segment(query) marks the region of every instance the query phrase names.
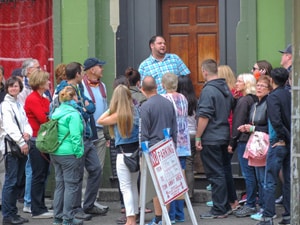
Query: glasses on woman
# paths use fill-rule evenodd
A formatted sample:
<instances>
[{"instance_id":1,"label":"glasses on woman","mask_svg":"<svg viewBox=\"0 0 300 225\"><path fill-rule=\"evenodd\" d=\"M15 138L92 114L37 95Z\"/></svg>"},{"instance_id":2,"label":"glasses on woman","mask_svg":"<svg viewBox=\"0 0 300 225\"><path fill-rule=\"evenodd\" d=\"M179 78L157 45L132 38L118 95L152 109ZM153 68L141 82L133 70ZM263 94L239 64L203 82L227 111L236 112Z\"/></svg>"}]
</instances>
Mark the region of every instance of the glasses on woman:
<instances>
[{"instance_id":1,"label":"glasses on woman","mask_svg":"<svg viewBox=\"0 0 300 225\"><path fill-rule=\"evenodd\" d=\"M268 86L266 85L261 84L257 84L256 87L259 88L268 88Z\"/></svg>"},{"instance_id":2,"label":"glasses on woman","mask_svg":"<svg viewBox=\"0 0 300 225\"><path fill-rule=\"evenodd\" d=\"M258 70L259 70L259 68L253 67L252 69L253 71Z\"/></svg>"}]
</instances>

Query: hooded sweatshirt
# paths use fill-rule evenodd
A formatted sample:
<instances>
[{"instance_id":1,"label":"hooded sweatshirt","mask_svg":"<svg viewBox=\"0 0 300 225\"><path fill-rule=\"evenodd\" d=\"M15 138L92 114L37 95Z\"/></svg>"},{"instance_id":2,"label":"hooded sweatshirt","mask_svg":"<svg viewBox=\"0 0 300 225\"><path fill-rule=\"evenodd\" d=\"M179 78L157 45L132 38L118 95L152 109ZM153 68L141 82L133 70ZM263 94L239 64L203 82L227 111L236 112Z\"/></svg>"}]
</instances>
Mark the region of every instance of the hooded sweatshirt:
<instances>
[{"instance_id":1,"label":"hooded sweatshirt","mask_svg":"<svg viewBox=\"0 0 300 225\"><path fill-rule=\"evenodd\" d=\"M208 81L204 86L202 90L200 98L198 102L197 111L197 116L200 117L208 118L209 120L208 124L202 135L201 139L202 145L221 145L229 143L230 135L230 129L228 119L231 110L233 106L234 100L232 95L226 83L225 79L220 78Z\"/></svg>"},{"instance_id":2,"label":"hooded sweatshirt","mask_svg":"<svg viewBox=\"0 0 300 225\"><path fill-rule=\"evenodd\" d=\"M68 102L64 102L57 108L56 108L52 115L52 119L58 119L58 140L61 141L69 131L69 134L62 143L57 150L52 154L57 155L74 155L78 158L82 157L84 152L83 137L83 123L82 118L80 114L72 105L76 105L75 101L72 100Z\"/></svg>"}]
</instances>

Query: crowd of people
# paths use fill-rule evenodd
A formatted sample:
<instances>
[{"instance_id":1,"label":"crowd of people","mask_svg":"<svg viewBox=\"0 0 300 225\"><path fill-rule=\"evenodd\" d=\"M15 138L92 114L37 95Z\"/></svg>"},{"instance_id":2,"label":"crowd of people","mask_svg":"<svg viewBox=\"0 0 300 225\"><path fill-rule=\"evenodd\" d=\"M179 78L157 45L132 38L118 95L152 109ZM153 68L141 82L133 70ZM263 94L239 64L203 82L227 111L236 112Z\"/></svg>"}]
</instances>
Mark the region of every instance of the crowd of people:
<instances>
[{"instance_id":1,"label":"crowd of people","mask_svg":"<svg viewBox=\"0 0 300 225\"><path fill-rule=\"evenodd\" d=\"M136 225L139 221L139 171L131 172L124 162L124 157L132 155L140 146L141 142L147 141L150 148L165 138L163 130L169 128L169 134L175 145L177 157L185 174L189 192L189 197L193 199L194 183L194 158L196 151L200 152L205 174L211 186L211 196L210 211L201 213L200 219L212 219L225 218L230 214L240 217L250 216L253 220L259 220L258 225L273 225L273 220L276 216L275 203L275 195L278 177L281 173L284 212L280 225L290 225L290 148L291 112L290 75L292 63L292 49L291 44L282 52L281 68L275 68L266 60L256 61L250 73L238 74L237 79L229 65L218 65L214 59L206 59L201 64L201 72L205 83L198 100L194 90L189 69L177 55L168 53L164 36L152 36L149 42L150 56L141 63L138 69L128 67L124 75L117 78L113 86L114 90L109 105L107 97L106 85L101 81L106 62L93 57L85 60L83 64L76 62L58 64L55 70L57 86L52 96L49 90L49 73L42 70L37 59L29 59L24 61L21 69L16 70L4 83L4 68L0 65L1 134L1 150L4 157L5 169L0 176L0 185L2 189L1 207L4 225L29 223L29 220L18 215L17 202L22 197L24 202L23 212L32 214L32 219L44 219L53 218L53 225L79 225L97 215L107 215L108 206L101 205L97 200L98 191L100 187L107 149L112 139L117 150L116 163L116 172L118 177L121 203L124 207L125 216L117 220L117 224ZM54 153L48 154L40 152L36 146L36 140L40 126L50 119L58 120L58 140L62 143ZM241 206L238 201L231 169L231 161L233 154L237 154L242 173L245 180L247 201ZM262 132L269 137L269 146L267 154L262 158L250 158L248 146L250 138L256 132ZM184 200L176 199L167 206L171 223L185 222L184 207ZM56 183L52 209L47 208L45 202L45 191L50 168L50 161L53 165ZM154 196L153 203L155 216L148 225L162 225L162 208L158 198ZM24 157L16 157L4 140L5 135L10 136L19 146Z\"/></svg>"}]
</instances>

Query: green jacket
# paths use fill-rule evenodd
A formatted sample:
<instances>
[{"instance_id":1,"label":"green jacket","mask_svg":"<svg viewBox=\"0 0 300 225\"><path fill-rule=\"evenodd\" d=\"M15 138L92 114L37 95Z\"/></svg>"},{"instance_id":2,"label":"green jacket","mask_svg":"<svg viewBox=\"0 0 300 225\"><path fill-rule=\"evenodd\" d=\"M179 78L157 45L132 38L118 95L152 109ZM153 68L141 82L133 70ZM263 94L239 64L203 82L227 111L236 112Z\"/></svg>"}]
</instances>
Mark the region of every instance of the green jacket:
<instances>
[{"instance_id":1,"label":"green jacket","mask_svg":"<svg viewBox=\"0 0 300 225\"><path fill-rule=\"evenodd\" d=\"M58 138L60 142L69 131L69 134L62 143L57 150L52 154L57 155L74 155L78 158L82 157L84 153L83 134L83 122L80 113L72 106L68 102L64 102L57 108L56 108L51 117L58 120Z\"/></svg>"}]
</instances>

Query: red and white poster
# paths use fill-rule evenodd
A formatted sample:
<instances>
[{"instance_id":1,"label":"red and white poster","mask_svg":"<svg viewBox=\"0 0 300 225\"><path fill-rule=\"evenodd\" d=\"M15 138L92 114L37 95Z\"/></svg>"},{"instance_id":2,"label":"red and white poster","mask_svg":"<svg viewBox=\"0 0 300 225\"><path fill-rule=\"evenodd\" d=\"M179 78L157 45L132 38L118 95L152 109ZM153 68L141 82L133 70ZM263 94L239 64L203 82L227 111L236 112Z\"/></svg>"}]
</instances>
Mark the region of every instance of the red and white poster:
<instances>
[{"instance_id":1,"label":"red and white poster","mask_svg":"<svg viewBox=\"0 0 300 225\"><path fill-rule=\"evenodd\" d=\"M188 191L188 188L182 170L176 151L173 141L171 139L162 141L150 148L149 155L150 160L155 176L158 185L165 205L169 203L183 194Z\"/></svg>"},{"instance_id":2,"label":"red and white poster","mask_svg":"<svg viewBox=\"0 0 300 225\"><path fill-rule=\"evenodd\" d=\"M53 25L52 0L14 0L6 1L0 0L0 65L4 66L5 74L5 78L9 77L14 69L21 67L22 63L25 59L32 58L38 59L42 68L51 74L51 83L53 83Z\"/></svg>"}]
</instances>

